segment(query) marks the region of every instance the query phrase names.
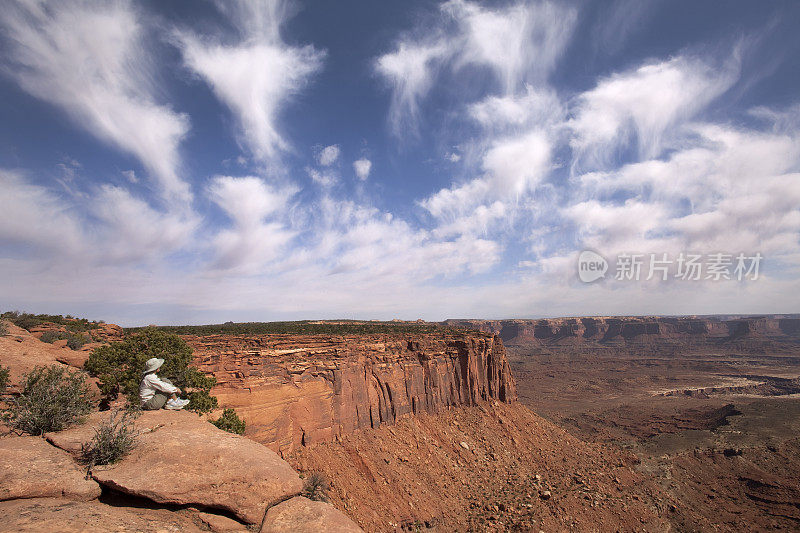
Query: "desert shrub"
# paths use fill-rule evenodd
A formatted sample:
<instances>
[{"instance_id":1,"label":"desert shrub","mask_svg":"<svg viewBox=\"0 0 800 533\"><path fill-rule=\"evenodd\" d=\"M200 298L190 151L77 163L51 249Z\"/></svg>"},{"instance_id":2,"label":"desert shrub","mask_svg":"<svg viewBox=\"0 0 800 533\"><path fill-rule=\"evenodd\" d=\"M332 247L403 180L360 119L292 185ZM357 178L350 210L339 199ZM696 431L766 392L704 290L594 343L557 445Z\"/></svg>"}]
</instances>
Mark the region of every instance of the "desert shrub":
<instances>
[{"instance_id":1,"label":"desert shrub","mask_svg":"<svg viewBox=\"0 0 800 533\"><path fill-rule=\"evenodd\" d=\"M329 501L328 495L329 485L327 478L322 473L314 472L305 480L302 495L312 500L325 502Z\"/></svg>"},{"instance_id":2,"label":"desert shrub","mask_svg":"<svg viewBox=\"0 0 800 533\"><path fill-rule=\"evenodd\" d=\"M8 334L8 327L7 323L1 320L0 321L0 336L4 336Z\"/></svg>"},{"instance_id":3,"label":"desert shrub","mask_svg":"<svg viewBox=\"0 0 800 533\"><path fill-rule=\"evenodd\" d=\"M47 432L63 430L78 421L92 410L93 404L83 373L69 371L63 367L54 365L49 367L36 367L23 377L22 393L17 397L11 399L11 406L8 413L9 422L12 427L33 435L40 435Z\"/></svg>"},{"instance_id":4,"label":"desert shrub","mask_svg":"<svg viewBox=\"0 0 800 533\"><path fill-rule=\"evenodd\" d=\"M130 404L139 404L138 391L142 371L147 360L153 357L163 358L165 362L159 370L157 375L170 379L177 387L194 389L190 394L190 403L187 408L199 412L209 412L216 407L216 398L208 393L216 382L213 377L207 376L195 369L188 366L192 359L192 349L178 335L161 331L154 328L145 328L138 333L127 337L123 340L99 347L93 351L85 364L85 369L92 375L98 378L101 391L108 399L113 399L121 394L127 396Z\"/></svg>"},{"instance_id":5,"label":"desert shrub","mask_svg":"<svg viewBox=\"0 0 800 533\"><path fill-rule=\"evenodd\" d=\"M234 409L226 408L217 420L212 420L211 423L223 430L232 433L241 435L244 434L246 426L245 422L239 418Z\"/></svg>"},{"instance_id":6,"label":"desert shrub","mask_svg":"<svg viewBox=\"0 0 800 533\"><path fill-rule=\"evenodd\" d=\"M17 326L24 329L29 330L36 326L40 325L43 322L35 317L34 315L25 314L18 317L14 322Z\"/></svg>"},{"instance_id":7,"label":"desert shrub","mask_svg":"<svg viewBox=\"0 0 800 533\"><path fill-rule=\"evenodd\" d=\"M82 335L82 334L80 335L69 335L67 338L67 347L73 350L78 350L82 347L87 343L92 341L91 336Z\"/></svg>"},{"instance_id":8,"label":"desert shrub","mask_svg":"<svg viewBox=\"0 0 800 533\"><path fill-rule=\"evenodd\" d=\"M75 332L85 332L99 327L99 322L95 321L90 321L84 318L75 318L70 315L65 316L57 315L22 313L18 311L3 312L0 318L8 320L20 327L28 330L43 323L52 323L66 326L68 330Z\"/></svg>"},{"instance_id":9,"label":"desert shrub","mask_svg":"<svg viewBox=\"0 0 800 533\"><path fill-rule=\"evenodd\" d=\"M134 422L139 413L135 411L123 411L115 410L107 421L103 421L94 430L95 434L90 442L82 444L81 453L81 460L90 467L97 465L106 465L116 463L135 448L137 441L138 433L134 427Z\"/></svg>"},{"instance_id":10,"label":"desert shrub","mask_svg":"<svg viewBox=\"0 0 800 533\"><path fill-rule=\"evenodd\" d=\"M50 343L56 342L54 341L65 339L69 337L69 334L59 331L45 331L39 339L43 342Z\"/></svg>"},{"instance_id":11,"label":"desert shrub","mask_svg":"<svg viewBox=\"0 0 800 533\"><path fill-rule=\"evenodd\" d=\"M5 394L9 383L9 367L4 367L0 365L0 395Z\"/></svg>"}]
</instances>

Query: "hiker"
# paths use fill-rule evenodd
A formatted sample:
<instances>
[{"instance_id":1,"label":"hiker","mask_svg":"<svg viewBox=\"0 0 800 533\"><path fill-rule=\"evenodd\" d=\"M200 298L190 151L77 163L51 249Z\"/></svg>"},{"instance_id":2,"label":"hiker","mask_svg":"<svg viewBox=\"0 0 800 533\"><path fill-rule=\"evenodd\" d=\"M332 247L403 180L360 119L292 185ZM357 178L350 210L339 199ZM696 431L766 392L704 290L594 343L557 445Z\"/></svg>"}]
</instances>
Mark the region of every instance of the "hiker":
<instances>
[{"instance_id":1,"label":"hiker","mask_svg":"<svg viewBox=\"0 0 800 533\"><path fill-rule=\"evenodd\" d=\"M159 378L155 372L164 364L164 359L154 358L147 360L142 376L139 392L141 407L145 410L157 410L163 408L171 410L178 410L182 409L189 403L189 399L180 399L177 395L181 390L177 387L172 385L171 381L165 378Z\"/></svg>"}]
</instances>

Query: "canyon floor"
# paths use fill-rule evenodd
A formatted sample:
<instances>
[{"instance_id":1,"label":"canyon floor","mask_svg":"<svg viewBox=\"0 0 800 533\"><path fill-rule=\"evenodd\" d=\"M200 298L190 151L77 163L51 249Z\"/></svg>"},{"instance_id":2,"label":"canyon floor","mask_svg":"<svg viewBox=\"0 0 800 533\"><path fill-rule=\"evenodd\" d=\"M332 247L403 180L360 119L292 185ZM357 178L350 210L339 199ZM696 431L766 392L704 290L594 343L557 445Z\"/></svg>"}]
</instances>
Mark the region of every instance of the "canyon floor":
<instances>
[{"instance_id":1,"label":"canyon floor","mask_svg":"<svg viewBox=\"0 0 800 533\"><path fill-rule=\"evenodd\" d=\"M675 529L683 531L799 530L800 524L800 342L794 332L753 331L746 335L697 338L687 335L641 335L605 343L568 336L540 338L530 335L509 335L505 342L521 402L556 425L587 443L602 443L633 453L639 461L638 470L663 489L663 497L676 503L668 518Z\"/></svg>"}]
</instances>

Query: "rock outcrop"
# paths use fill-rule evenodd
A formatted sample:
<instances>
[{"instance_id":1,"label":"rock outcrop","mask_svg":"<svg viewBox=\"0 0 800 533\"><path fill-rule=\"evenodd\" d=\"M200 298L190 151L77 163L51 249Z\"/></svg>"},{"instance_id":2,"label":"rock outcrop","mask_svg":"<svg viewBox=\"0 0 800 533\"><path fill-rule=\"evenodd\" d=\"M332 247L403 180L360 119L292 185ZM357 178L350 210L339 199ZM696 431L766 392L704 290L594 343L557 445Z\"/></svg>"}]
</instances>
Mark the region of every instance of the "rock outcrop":
<instances>
[{"instance_id":1,"label":"rock outcrop","mask_svg":"<svg viewBox=\"0 0 800 533\"><path fill-rule=\"evenodd\" d=\"M326 335L183 336L195 350L195 362L200 369L215 376L218 384L213 391L222 405L233 408L247 421L247 435L282 454L313 442L330 440L360 428L373 428L392 423L404 415L421 412L434 413L452 406L473 405L480 400L496 399L508 403L516 398L515 385L502 342L498 337L479 333L457 334Z\"/></svg>"},{"instance_id":2,"label":"rock outcrop","mask_svg":"<svg viewBox=\"0 0 800 533\"><path fill-rule=\"evenodd\" d=\"M54 497L77 500L93 500L101 495L100 487L95 481L85 478L85 469L80 468L71 456L66 452L50 445L40 437L8 437L0 439L0 500L4 500Z\"/></svg>"},{"instance_id":3,"label":"rock outcrop","mask_svg":"<svg viewBox=\"0 0 800 533\"><path fill-rule=\"evenodd\" d=\"M290 531L294 533L357 533L363 531L360 527L343 513L328 503L310 500L302 496L298 496L270 508L262 525L261 533L284 533Z\"/></svg>"},{"instance_id":4,"label":"rock outcrop","mask_svg":"<svg viewBox=\"0 0 800 533\"><path fill-rule=\"evenodd\" d=\"M117 491L163 504L193 505L230 512L248 524L260 524L268 508L301 492L303 485L299 475L284 461L269 449L251 440L222 431L189 411L146 411L135 423L140 433L137 446L131 454L115 465L93 467L92 478L102 485ZM79 443L90 441L94 426L107 413L96 413L88 424L57 433L48 434L47 439L56 446L72 451L79 449Z\"/></svg>"}]
</instances>

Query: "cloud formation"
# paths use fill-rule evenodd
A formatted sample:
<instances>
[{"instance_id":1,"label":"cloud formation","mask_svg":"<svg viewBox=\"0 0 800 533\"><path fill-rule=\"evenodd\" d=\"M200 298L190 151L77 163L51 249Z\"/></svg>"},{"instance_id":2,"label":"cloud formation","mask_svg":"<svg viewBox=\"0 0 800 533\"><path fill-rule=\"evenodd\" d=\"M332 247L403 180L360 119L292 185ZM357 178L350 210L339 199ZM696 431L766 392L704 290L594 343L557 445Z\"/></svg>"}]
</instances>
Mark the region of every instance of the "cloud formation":
<instances>
[{"instance_id":1,"label":"cloud formation","mask_svg":"<svg viewBox=\"0 0 800 533\"><path fill-rule=\"evenodd\" d=\"M292 46L283 41L279 31L288 14L287 3L280 0L219 2L218 6L238 31L234 44L226 44L194 34L188 30L177 32L178 40L182 48L185 65L210 86L219 100L229 108L237 118L243 141L254 157L263 162L275 161L282 152L291 148L280 131L280 109L309 82L311 77L321 66L325 53L315 49L312 45Z\"/></svg>"},{"instance_id":2,"label":"cloud formation","mask_svg":"<svg viewBox=\"0 0 800 533\"><path fill-rule=\"evenodd\" d=\"M61 2L26 2L15 0L5 5L0 15L0 22L6 34L6 54L2 62L3 71L27 92L60 108L78 125L101 140L137 158L158 183L166 201L186 203L191 200L191 189L182 177L179 147L189 128L189 119L157 101L148 37L135 8L126 0L103 2L91 0L68 0Z\"/></svg>"}]
</instances>

